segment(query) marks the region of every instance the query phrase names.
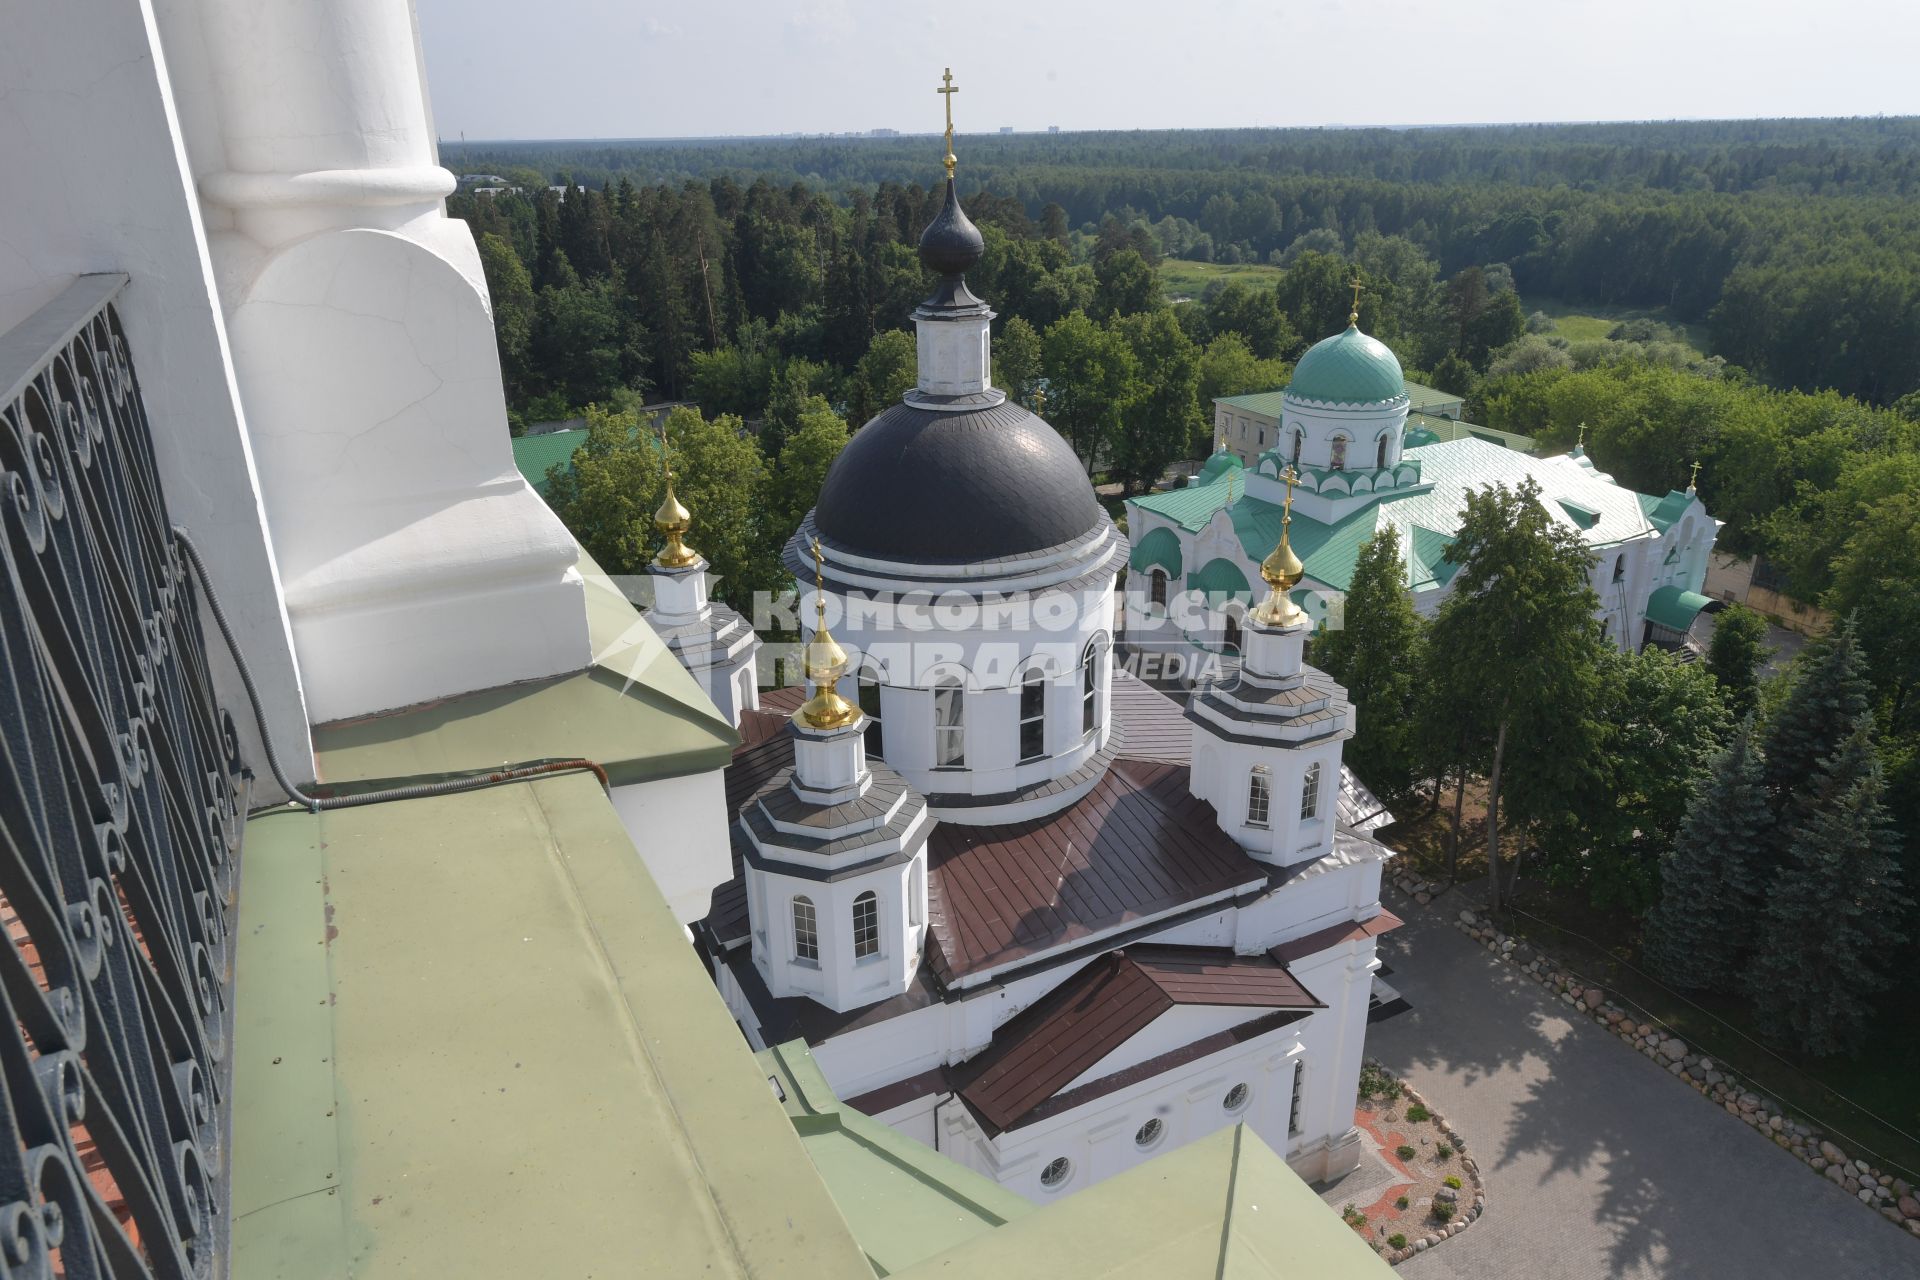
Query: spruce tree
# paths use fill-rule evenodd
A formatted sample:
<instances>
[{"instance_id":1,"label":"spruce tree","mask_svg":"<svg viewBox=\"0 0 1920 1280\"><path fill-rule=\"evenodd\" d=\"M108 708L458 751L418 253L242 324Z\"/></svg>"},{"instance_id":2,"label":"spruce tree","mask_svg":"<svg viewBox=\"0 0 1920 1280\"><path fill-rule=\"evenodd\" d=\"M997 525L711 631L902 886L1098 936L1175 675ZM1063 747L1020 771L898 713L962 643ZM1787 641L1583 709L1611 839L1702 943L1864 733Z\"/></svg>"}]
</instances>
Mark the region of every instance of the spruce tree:
<instances>
[{"instance_id":1,"label":"spruce tree","mask_svg":"<svg viewBox=\"0 0 1920 1280\"><path fill-rule=\"evenodd\" d=\"M1823 765L1809 812L1792 826L1787 843L1788 856L1770 888L1758 951L1750 970L1749 991L1760 1026L1771 1035L1820 1056L1855 1049L1863 1038L1872 1012L1869 997L1891 986L1894 954L1904 941L1902 922L1909 903L1901 883L1895 835L1883 802L1884 780L1871 737L1871 715L1858 716L1852 731Z\"/></svg>"},{"instance_id":2,"label":"spruce tree","mask_svg":"<svg viewBox=\"0 0 1920 1280\"><path fill-rule=\"evenodd\" d=\"M1764 781L1776 819L1769 863L1762 872L1763 884L1788 859L1791 837L1811 813L1813 793L1819 789L1822 763L1834 756L1872 702L1866 659L1851 619L1847 620L1832 634L1810 646L1798 662L1783 700L1768 718L1764 740Z\"/></svg>"},{"instance_id":3,"label":"spruce tree","mask_svg":"<svg viewBox=\"0 0 1920 1280\"><path fill-rule=\"evenodd\" d=\"M1644 922L1644 955L1655 972L1676 986L1688 989L1737 990L1743 960L1752 938L1762 893L1756 871L1766 864L1772 817L1763 783L1763 761L1751 717L1739 729L1694 794L1672 850L1662 860L1659 898Z\"/></svg>"}]
</instances>

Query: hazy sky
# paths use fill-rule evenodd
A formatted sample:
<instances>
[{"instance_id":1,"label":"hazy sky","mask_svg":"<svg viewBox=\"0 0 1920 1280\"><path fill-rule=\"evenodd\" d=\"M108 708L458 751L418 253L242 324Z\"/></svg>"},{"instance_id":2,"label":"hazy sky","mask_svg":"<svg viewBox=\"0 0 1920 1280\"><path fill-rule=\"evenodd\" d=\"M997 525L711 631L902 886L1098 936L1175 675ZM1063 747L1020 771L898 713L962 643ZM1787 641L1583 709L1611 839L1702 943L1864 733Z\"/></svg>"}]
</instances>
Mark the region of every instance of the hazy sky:
<instances>
[{"instance_id":1,"label":"hazy sky","mask_svg":"<svg viewBox=\"0 0 1920 1280\"><path fill-rule=\"evenodd\" d=\"M1072 4L1033 0L792 0L417 0L438 130L443 138L643 137L940 128L938 77L943 65L954 67L958 130L1413 123L1920 113L1920 4L1913 0L1391 0L1363 4L1339 0L1117 0Z\"/></svg>"}]
</instances>

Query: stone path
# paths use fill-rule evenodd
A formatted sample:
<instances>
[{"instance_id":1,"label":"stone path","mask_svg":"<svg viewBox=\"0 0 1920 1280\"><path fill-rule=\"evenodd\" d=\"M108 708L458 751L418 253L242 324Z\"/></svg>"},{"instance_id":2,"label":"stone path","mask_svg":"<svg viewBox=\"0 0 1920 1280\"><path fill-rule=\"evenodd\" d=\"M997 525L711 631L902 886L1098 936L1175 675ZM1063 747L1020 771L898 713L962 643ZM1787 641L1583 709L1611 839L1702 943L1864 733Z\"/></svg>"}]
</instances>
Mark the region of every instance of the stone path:
<instances>
[{"instance_id":1,"label":"stone path","mask_svg":"<svg viewBox=\"0 0 1920 1280\"><path fill-rule=\"evenodd\" d=\"M1464 902L1449 894L1431 909L1393 902L1408 924L1382 939L1381 954L1413 1010L1370 1027L1367 1052L1426 1095L1467 1141L1486 1185L1487 1211L1469 1230L1398 1268L1414 1280L1920 1280L1920 1243L1844 1196L1743 1123L1703 1099L1587 1020L1572 1020L1545 988L1489 956L1446 921Z\"/></svg>"}]
</instances>

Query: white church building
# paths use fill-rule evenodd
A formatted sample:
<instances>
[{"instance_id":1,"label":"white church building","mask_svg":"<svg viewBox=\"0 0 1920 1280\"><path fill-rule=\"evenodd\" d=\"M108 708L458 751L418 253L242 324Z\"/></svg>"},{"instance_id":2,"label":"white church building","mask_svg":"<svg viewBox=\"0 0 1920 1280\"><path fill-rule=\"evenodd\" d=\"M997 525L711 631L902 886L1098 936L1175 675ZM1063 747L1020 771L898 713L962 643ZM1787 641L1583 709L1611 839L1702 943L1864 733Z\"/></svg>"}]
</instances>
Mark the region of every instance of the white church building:
<instances>
[{"instance_id":1,"label":"white church building","mask_svg":"<svg viewBox=\"0 0 1920 1280\"><path fill-rule=\"evenodd\" d=\"M1258 563L1278 537L1288 469L1296 474L1292 538L1306 568L1302 603L1334 626L1362 544L1383 529L1397 538L1415 608L1430 616L1445 598L1457 567L1445 557L1464 517L1466 494L1481 487L1535 481L1548 516L1578 533L1592 552L1597 614L1611 643L1630 651L1651 643L1677 647L1700 612L1715 606L1702 590L1718 527L1691 486L1659 495L1637 493L1596 469L1583 450L1541 459L1470 436L1415 445L1408 438L1409 393L1398 360L1384 344L1359 331L1356 314L1345 331L1319 342L1301 358L1280 400L1279 428L1271 446L1248 468L1224 440L1188 486L1127 501L1132 546L1126 608L1126 639L1194 657L1239 648L1243 615L1254 599Z\"/></svg>"},{"instance_id":2,"label":"white church building","mask_svg":"<svg viewBox=\"0 0 1920 1280\"><path fill-rule=\"evenodd\" d=\"M1152 1156L1244 1121L1304 1177L1322 1180L1356 1167L1363 1151L1353 1114L1380 934L1400 923L1379 902L1384 850L1361 829L1378 809L1340 767L1354 712L1340 686L1302 662L1309 620L1283 603L1300 570L1268 575L1280 604L1249 623L1242 678L1181 706L1113 664L1114 586L1130 550L1059 433L990 385L990 308L963 281L983 247L950 183L919 250L941 284L917 311L919 384L860 430L839 458L786 554L815 622L805 653L813 697L777 690L740 719L744 743L726 774L737 873L696 930L726 1001L756 1047L800 1038L847 1102L1026 1197L1041 1201L1125 1171Z\"/></svg>"}]
</instances>

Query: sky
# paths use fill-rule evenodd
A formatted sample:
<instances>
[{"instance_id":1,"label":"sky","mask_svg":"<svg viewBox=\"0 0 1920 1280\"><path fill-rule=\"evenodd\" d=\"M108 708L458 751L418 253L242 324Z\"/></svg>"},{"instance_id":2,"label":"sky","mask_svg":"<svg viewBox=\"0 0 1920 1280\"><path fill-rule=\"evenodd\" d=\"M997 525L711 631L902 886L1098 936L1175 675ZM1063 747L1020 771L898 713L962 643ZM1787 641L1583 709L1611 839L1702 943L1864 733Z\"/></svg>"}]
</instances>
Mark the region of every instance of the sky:
<instances>
[{"instance_id":1,"label":"sky","mask_svg":"<svg viewBox=\"0 0 1920 1280\"><path fill-rule=\"evenodd\" d=\"M1099 4L1020 0L789 0L416 0L438 132L444 139L672 137L861 131L878 127L929 133L943 127L936 89L944 66L954 70L956 131L1101 129L1920 114L1920 4L1912 0L1381 0L1099 0Z\"/></svg>"}]
</instances>

